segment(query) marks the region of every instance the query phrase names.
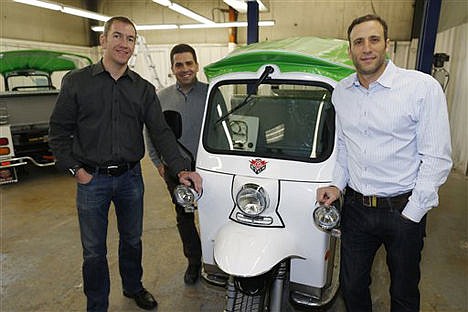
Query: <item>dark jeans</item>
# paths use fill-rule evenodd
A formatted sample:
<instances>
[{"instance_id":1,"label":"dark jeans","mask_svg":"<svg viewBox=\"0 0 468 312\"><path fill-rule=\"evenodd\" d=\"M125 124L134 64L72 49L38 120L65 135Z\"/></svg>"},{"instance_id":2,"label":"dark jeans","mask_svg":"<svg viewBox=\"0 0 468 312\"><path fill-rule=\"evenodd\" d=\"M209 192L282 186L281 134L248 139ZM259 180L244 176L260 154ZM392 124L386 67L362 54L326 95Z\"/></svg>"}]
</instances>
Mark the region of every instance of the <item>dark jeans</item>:
<instances>
[{"instance_id":1,"label":"dark jeans","mask_svg":"<svg viewBox=\"0 0 468 312\"><path fill-rule=\"evenodd\" d=\"M418 286L420 279L420 262L426 223L425 216L419 224L402 218L401 213L406 204L407 200L403 200L399 204L388 207L367 207L350 196L345 196L345 203L343 209L341 228L342 232L341 241L341 263L340 282L347 312L363 312L372 311L372 304L369 287L371 283L370 273L374 258L379 247L383 244L386 250L386 261L389 269L391 281L390 290L392 312L409 311L419 311L420 297Z\"/></svg>"},{"instance_id":2,"label":"dark jeans","mask_svg":"<svg viewBox=\"0 0 468 312\"><path fill-rule=\"evenodd\" d=\"M175 188L179 183L176 179L168 174L169 171L167 167L165 169L165 181L172 200L175 205L177 223L177 227L180 235L183 246L183 251L185 256L190 264L201 265L201 257L202 255L200 238L194 221L194 213L186 213L183 207L176 204L173 196L173 192Z\"/></svg>"},{"instance_id":3,"label":"dark jeans","mask_svg":"<svg viewBox=\"0 0 468 312\"><path fill-rule=\"evenodd\" d=\"M110 204L114 202L119 234L119 267L123 290L131 294L138 292L142 289L142 268L141 264L142 254L142 241L143 199L144 187L141 172L141 168L138 163L134 168L117 177L100 174L95 174L92 180L87 184L78 184L77 191L77 205L84 260L82 270L84 285L84 292L87 297L87 311L107 311L110 286L109 270L107 260L107 248L106 243L108 223L108 215Z\"/></svg>"}]
</instances>

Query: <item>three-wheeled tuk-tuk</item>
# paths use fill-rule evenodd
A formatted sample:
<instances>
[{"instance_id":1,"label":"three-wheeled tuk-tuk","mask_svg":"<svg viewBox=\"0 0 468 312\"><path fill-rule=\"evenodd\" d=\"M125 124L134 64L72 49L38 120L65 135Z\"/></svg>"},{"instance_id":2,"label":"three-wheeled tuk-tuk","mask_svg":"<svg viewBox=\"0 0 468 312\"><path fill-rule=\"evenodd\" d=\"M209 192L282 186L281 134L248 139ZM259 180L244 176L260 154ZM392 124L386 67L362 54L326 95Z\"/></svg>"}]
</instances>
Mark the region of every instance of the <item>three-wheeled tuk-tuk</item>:
<instances>
[{"instance_id":1,"label":"three-wheeled tuk-tuk","mask_svg":"<svg viewBox=\"0 0 468 312\"><path fill-rule=\"evenodd\" d=\"M316 201L316 188L330 184L336 160L335 112L330 98L337 82L355 71L347 53L347 41L302 37L252 44L238 49L219 61L209 65L204 70L210 81L201 138L196 159L196 169L204 179L204 192L198 200L198 208L203 257L202 277L210 283L226 286L226 300L225 311L286 311L291 304L306 307L324 306L333 299L338 288L338 276L340 203L324 207Z\"/></svg>"}]
</instances>

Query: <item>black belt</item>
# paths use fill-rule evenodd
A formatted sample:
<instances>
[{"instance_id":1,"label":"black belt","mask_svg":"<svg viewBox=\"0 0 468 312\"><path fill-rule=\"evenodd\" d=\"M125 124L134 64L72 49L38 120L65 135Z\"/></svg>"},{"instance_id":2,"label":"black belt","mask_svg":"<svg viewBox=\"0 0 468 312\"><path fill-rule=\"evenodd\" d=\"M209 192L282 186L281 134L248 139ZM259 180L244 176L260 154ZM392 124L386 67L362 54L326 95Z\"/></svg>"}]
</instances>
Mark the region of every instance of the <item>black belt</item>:
<instances>
[{"instance_id":1,"label":"black belt","mask_svg":"<svg viewBox=\"0 0 468 312\"><path fill-rule=\"evenodd\" d=\"M366 207L379 208L395 208L406 204L407 201L412 192L409 192L391 197L381 197L373 195L365 196L349 187L347 186L345 196L349 196Z\"/></svg>"},{"instance_id":2,"label":"black belt","mask_svg":"<svg viewBox=\"0 0 468 312\"><path fill-rule=\"evenodd\" d=\"M135 166L138 162L127 162L129 163L124 163L112 165L104 166L92 166L84 164L82 166L88 173L93 174L98 173L96 174L101 174L111 176L119 176L128 171L134 168Z\"/></svg>"}]
</instances>

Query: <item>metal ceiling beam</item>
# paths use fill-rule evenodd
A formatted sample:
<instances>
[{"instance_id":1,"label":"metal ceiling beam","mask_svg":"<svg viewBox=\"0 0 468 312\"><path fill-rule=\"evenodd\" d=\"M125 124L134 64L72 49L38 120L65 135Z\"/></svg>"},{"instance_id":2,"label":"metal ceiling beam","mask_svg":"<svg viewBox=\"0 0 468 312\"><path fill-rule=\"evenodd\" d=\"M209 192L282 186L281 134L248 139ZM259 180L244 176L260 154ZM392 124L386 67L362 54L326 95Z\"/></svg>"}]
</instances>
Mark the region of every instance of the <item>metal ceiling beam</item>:
<instances>
[{"instance_id":1,"label":"metal ceiling beam","mask_svg":"<svg viewBox=\"0 0 468 312\"><path fill-rule=\"evenodd\" d=\"M259 17L259 6L257 2L258 1L252 0L254 1L247 1L247 23L248 21L247 30L247 44L258 42L259 34L259 29L258 25Z\"/></svg>"}]
</instances>

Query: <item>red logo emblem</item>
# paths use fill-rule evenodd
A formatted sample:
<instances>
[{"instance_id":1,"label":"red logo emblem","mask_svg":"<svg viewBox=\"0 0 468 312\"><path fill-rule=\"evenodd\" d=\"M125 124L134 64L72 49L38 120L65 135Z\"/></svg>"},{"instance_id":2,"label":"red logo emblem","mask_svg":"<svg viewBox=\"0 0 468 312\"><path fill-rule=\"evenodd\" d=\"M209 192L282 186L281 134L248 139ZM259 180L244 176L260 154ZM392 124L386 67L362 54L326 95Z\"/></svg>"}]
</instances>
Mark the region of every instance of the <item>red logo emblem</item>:
<instances>
[{"instance_id":1,"label":"red logo emblem","mask_svg":"<svg viewBox=\"0 0 468 312\"><path fill-rule=\"evenodd\" d=\"M254 159L250 160L250 169L251 169L257 174L258 174L265 170L266 168L267 161L257 158L258 159Z\"/></svg>"}]
</instances>

